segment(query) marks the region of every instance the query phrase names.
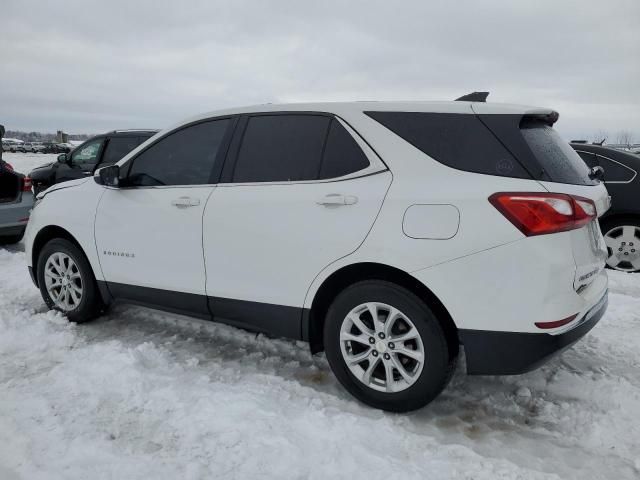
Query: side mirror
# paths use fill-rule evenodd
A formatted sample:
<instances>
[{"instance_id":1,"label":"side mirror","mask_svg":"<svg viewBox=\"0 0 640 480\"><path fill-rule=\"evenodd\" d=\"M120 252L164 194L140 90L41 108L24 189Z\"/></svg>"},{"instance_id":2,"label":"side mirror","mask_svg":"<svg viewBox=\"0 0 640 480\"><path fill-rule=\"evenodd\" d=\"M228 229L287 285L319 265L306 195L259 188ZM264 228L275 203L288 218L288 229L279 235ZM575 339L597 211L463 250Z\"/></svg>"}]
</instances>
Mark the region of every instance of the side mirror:
<instances>
[{"instance_id":1,"label":"side mirror","mask_svg":"<svg viewBox=\"0 0 640 480\"><path fill-rule=\"evenodd\" d=\"M589 174L589 178L591 179L595 179L600 181L604 181L604 171L603 167L599 166L595 166L590 169Z\"/></svg>"},{"instance_id":2,"label":"side mirror","mask_svg":"<svg viewBox=\"0 0 640 480\"><path fill-rule=\"evenodd\" d=\"M58 155L57 160L58 163L68 163L69 161L69 159L66 153L61 153L63 154Z\"/></svg>"},{"instance_id":3,"label":"side mirror","mask_svg":"<svg viewBox=\"0 0 640 480\"><path fill-rule=\"evenodd\" d=\"M119 187L120 179L119 180L120 173L118 165L112 165L110 166L104 167L97 170L94 175L94 179L96 183L106 186L115 188Z\"/></svg>"}]
</instances>

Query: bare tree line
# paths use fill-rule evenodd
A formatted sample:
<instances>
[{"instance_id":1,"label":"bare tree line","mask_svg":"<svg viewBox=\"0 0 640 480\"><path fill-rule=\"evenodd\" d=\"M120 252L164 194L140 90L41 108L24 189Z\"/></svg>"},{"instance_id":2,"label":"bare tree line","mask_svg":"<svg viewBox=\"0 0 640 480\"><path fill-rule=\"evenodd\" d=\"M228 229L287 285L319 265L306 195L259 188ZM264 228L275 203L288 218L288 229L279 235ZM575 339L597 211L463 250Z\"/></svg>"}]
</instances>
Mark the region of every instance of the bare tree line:
<instances>
[{"instance_id":1,"label":"bare tree line","mask_svg":"<svg viewBox=\"0 0 640 480\"><path fill-rule=\"evenodd\" d=\"M589 141L596 143L606 143L620 145L626 145L630 146L640 142L640 138L628 130L622 130L610 135L606 130L600 129L592 133L589 137Z\"/></svg>"}]
</instances>

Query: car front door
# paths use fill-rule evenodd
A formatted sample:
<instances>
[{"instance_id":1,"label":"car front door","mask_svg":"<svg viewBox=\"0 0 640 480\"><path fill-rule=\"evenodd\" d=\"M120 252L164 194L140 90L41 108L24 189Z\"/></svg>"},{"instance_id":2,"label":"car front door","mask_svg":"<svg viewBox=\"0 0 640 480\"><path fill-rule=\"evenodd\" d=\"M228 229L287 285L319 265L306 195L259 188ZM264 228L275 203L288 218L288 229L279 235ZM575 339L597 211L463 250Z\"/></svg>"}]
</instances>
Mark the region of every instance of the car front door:
<instances>
[{"instance_id":1,"label":"car front door","mask_svg":"<svg viewBox=\"0 0 640 480\"><path fill-rule=\"evenodd\" d=\"M81 145L70 154L68 154L68 161L64 163L60 163L56 171L55 183L82 178L91 175L92 171L99 160L103 149L104 141L104 137L99 137L90 140Z\"/></svg>"},{"instance_id":2,"label":"car front door","mask_svg":"<svg viewBox=\"0 0 640 480\"><path fill-rule=\"evenodd\" d=\"M307 290L317 274L329 264L357 249L372 226L391 181L391 175L384 165L357 135L338 119L327 114L257 114L246 117L239 123L224 170L222 180L211 196L205 211L203 231L206 268L207 293L213 315L222 321L293 338L300 337L302 307Z\"/></svg>"},{"instance_id":3,"label":"car front door","mask_svg":"<svg viewBox=\"0 0 640 480\"><path fill-rule=\"evenodd\" d=\"M112 294L118 297L147 304L157 305L174 311L209 316L205 294L205 274L202 244L202 218L205 205L214 188L211 178L232 120L219 119L189 125L164 136L144 150L121 167L121 188L106 188L99 203L95 223L96 247L104 277Z\"/></svg>"}]
</instances>

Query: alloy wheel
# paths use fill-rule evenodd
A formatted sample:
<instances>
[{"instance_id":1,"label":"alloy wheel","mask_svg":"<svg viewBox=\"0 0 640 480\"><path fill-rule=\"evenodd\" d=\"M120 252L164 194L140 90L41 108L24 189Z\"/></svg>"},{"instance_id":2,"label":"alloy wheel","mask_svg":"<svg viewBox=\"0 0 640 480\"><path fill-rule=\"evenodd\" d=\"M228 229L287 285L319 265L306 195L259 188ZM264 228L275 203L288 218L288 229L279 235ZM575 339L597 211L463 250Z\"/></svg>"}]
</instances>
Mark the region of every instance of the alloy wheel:
<instances>
[{"instance_id":1,"label":"alloy wheel","mask_svg":"<svg viewBox=\"0 0 640 480\"><path fill-rule=\"evenodd\" d=\"M640 234L640 227L629 225L621 225L612 228L604 234L604 239L607 246L609 255L606 263L610 267L617 270L628 272L633 272L640 271Z\"/></svg>"},{"instance_id":2,"label":"alloy wheel","mask_svg":"<svg viewBox=\"0 0 640 480\"><path fill-rule=\"evenodd\" d=\"M418 330L412 321L400 311L392 306L377 302L367 302L352 309L343 320L340 331L340 347L343 358L351 373L361 382L374 390L391 393L405 390L414 384L420 376L425 362L424 346Z\"/></svg>"},{"instance_id":3,"label":"alloy wheel","mask_svg":"<svg viewBox=\"0 0 640 480\"><path fill-rule=\"evenodd\" d=\"M57 252L50 255L45 264L44 276L46 289L51 299L54 303L56 307L65 312L71 311L77 308L82 300L83 290L82 278L78 267L72 258L66 254L61 252Z\"/></svg>"}]
</instances>

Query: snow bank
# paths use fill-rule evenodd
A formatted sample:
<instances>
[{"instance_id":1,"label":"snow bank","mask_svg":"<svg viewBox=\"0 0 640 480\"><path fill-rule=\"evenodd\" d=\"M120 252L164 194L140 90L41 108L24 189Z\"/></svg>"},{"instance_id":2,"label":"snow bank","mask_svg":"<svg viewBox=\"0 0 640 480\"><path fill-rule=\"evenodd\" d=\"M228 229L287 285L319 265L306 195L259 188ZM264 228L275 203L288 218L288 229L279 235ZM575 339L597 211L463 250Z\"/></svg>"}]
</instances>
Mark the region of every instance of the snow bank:
<instances>
[{"instance_id":1,"label":"snow bank","mask_svg":"<svg viewBox=\"0 0 640 480\"><path fill-rule=\"evenodd\" d=\"M338 386L323 358L312 358L303 343L269 339L225 326L134 307L117 307L106 317L89 324L75 326L56 313L48 312L29 278L21 246L0 250L0 479L164 479L235 478L498 479L628 479L640 477L640 276L611 273L610 309L603 321L580 343L538 371L516 377L466 377L460 368L446 392L428 408L409 415L386 414L360 405Z\"/></svg>"}]
</instances>

